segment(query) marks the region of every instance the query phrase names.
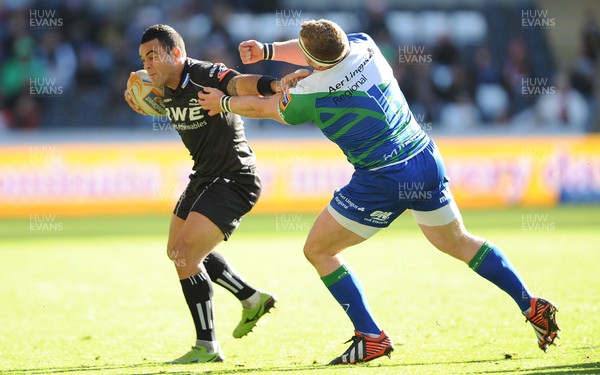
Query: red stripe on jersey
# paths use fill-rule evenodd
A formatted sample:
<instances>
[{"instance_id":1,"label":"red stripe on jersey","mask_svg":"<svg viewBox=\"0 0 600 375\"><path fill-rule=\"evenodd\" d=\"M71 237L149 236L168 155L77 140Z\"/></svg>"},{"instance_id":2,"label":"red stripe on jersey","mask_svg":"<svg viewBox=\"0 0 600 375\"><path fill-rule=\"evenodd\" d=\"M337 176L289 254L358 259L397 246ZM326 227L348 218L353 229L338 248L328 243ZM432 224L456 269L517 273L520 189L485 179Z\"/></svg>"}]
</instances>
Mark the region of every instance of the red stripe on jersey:
<instances>
[{"instance_id":1,"label":"red stripe on jersey","mask_svg":"<svg viewBox=\"0 0 600 375\"><path fill-rule=\"evenodd\" d=\"M219 72L217 76L217 77L219 81L222 81L223 79L231 70L230 68L226 68L226 67L225 65L221 65L220 70L219 68ZM225 70L222 69L225 68L227 69Z\"/></svg>"}]
</instances>

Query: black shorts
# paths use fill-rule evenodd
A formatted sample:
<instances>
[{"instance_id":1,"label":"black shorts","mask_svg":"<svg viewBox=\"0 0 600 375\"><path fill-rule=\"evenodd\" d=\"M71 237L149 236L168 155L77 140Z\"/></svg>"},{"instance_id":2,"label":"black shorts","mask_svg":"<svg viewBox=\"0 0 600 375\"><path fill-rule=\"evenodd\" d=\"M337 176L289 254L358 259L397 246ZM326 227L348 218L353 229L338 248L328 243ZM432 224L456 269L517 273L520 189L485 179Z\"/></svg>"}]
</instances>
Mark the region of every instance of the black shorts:
<instances>
[{"instance_id":1,"label":"black shorts","mask_svg":"<svg viewBox=\"0 0 600 375\"><path fill-rule=\"evenodd\" d=\"M190 175L190 182L180 198L174 210L174 214L185 221L191 211L197 212L205 216L215 224L224 233L224 240L227 240L238 226L243 215L250 211L259 198L261 190L261 183L257 172L249 172L211 178L199 177L194 174Z\"/></svg>"}]
</instances>

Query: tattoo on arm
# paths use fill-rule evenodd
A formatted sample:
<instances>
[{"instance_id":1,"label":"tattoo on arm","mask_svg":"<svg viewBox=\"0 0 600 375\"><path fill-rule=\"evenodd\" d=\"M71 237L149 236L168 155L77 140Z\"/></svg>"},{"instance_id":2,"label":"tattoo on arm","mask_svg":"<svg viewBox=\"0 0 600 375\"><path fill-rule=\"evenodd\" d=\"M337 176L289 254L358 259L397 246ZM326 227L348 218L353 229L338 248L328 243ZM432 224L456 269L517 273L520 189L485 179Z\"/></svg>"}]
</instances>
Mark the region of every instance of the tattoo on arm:
<instances>
[{"instance_id":1,"label":"tattoo on arm","mask_svg":"<svg viewBox=\"0 0 600 375\"><path fill-rule=\"evenodd\" d=\"M227 91L230 96L236 96L238 95L237 92L236 78L234 78L230 80L227 85Z\"/></svg>"}]
</instances>

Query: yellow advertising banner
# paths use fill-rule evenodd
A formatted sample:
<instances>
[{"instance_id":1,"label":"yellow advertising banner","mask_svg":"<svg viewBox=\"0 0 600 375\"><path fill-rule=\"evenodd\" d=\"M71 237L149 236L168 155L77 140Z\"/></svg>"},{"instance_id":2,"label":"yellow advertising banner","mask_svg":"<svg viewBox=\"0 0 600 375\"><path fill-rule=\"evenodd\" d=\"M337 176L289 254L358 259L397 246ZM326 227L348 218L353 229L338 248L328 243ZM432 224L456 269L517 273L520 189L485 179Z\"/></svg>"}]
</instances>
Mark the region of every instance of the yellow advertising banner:
<instances>
[{"instance_id":1,"label":"yellow advertising banner","mask_svg":"<svg viewBox=\"0 0 600 375\"><path fill-rule=\"evenodd\" d=\"M442 139L437 142L445 161L452 191L460 207L477 208L516 206L551 206L560 203L600 203L600 136L577 136L535 137L524 137Z\"/></svg>"},{"instance_id":2,"label":"yellow advertising banner","mask_svg":"<svg viewBox=\"0 0 600 375\"><path fill-rule=\"evenodd\" d=\"M170 213L187 183L192 165L191 158L180 142L167 142L22 144L3 146L0 150L0 217L27 217L46 214L62 216L115 215L154 213ZM600 202L600 136L582 137L442 138L436 140L444 158L451 183L451 189L461 208L483 208L521 205L532 206L551 206L563 202ZM335 189L344 185L350 179L352 168L336 145L324 139L276 139L252 141L263 183L263 193L253 212L271 213L286 212L316 212L326 205Z\"/></svg>"},{"instance_id":3,"label":"yellow advertising banner","mask_svg":"<svg viewBox=\"0 0 600 375\"><path fill-rule=\"evenodd\" d=\"M108 144L102 143L72 144L68 143L15 145L1 148L0 153L0 216L6 217L42 214L55 214L61 216L111 215L168 212L183 190L191 168L191 160L184 147L175 142L158 142L154 143L124 143Z\"/></svg>"}]
</instances>

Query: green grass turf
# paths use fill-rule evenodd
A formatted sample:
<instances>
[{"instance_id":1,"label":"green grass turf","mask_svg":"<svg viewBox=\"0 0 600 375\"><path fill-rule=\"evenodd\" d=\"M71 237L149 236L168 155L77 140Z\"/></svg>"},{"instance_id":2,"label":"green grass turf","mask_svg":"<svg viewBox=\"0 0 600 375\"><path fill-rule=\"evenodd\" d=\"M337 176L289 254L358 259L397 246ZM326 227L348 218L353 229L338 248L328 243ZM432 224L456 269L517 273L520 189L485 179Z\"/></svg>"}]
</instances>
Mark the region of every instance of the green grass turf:
<instances>
[{"instance_id":1,"label":"green grass turf","mask_svg":"<svg viewBox=\"0 0 600 375\"><path fill-rule=\"evenodd\" d=\"M32 231L30 219L0 221L0 374L198 374L532 374L600 374L600 247L600 208L582 206L553 209L514 209L463 213L469 230L490 239L505 251L533 291L558 303L562 339L545 354L537 348L533 331L508 296L469 270L467 266L431 248L408 214L368 241L345 252L346 258L360 276L377 320L397 345L391 359L383 358L364 365L352 367L329 367L324 365L348 346L342 343L352 335L352 327L302 255L302 243L315 215L248 216L231 240L219 249L252 284L279 296L277 307L248 337L236 341L230 335L240 316L240 304L227 291L215 286L216 331L226 355L225 363L173 366L161 364L184 353L193 342L193 327L172 266L164 253L169 216L74 219L55 218L51 226Z\"/></svg>"}]
</instances>

